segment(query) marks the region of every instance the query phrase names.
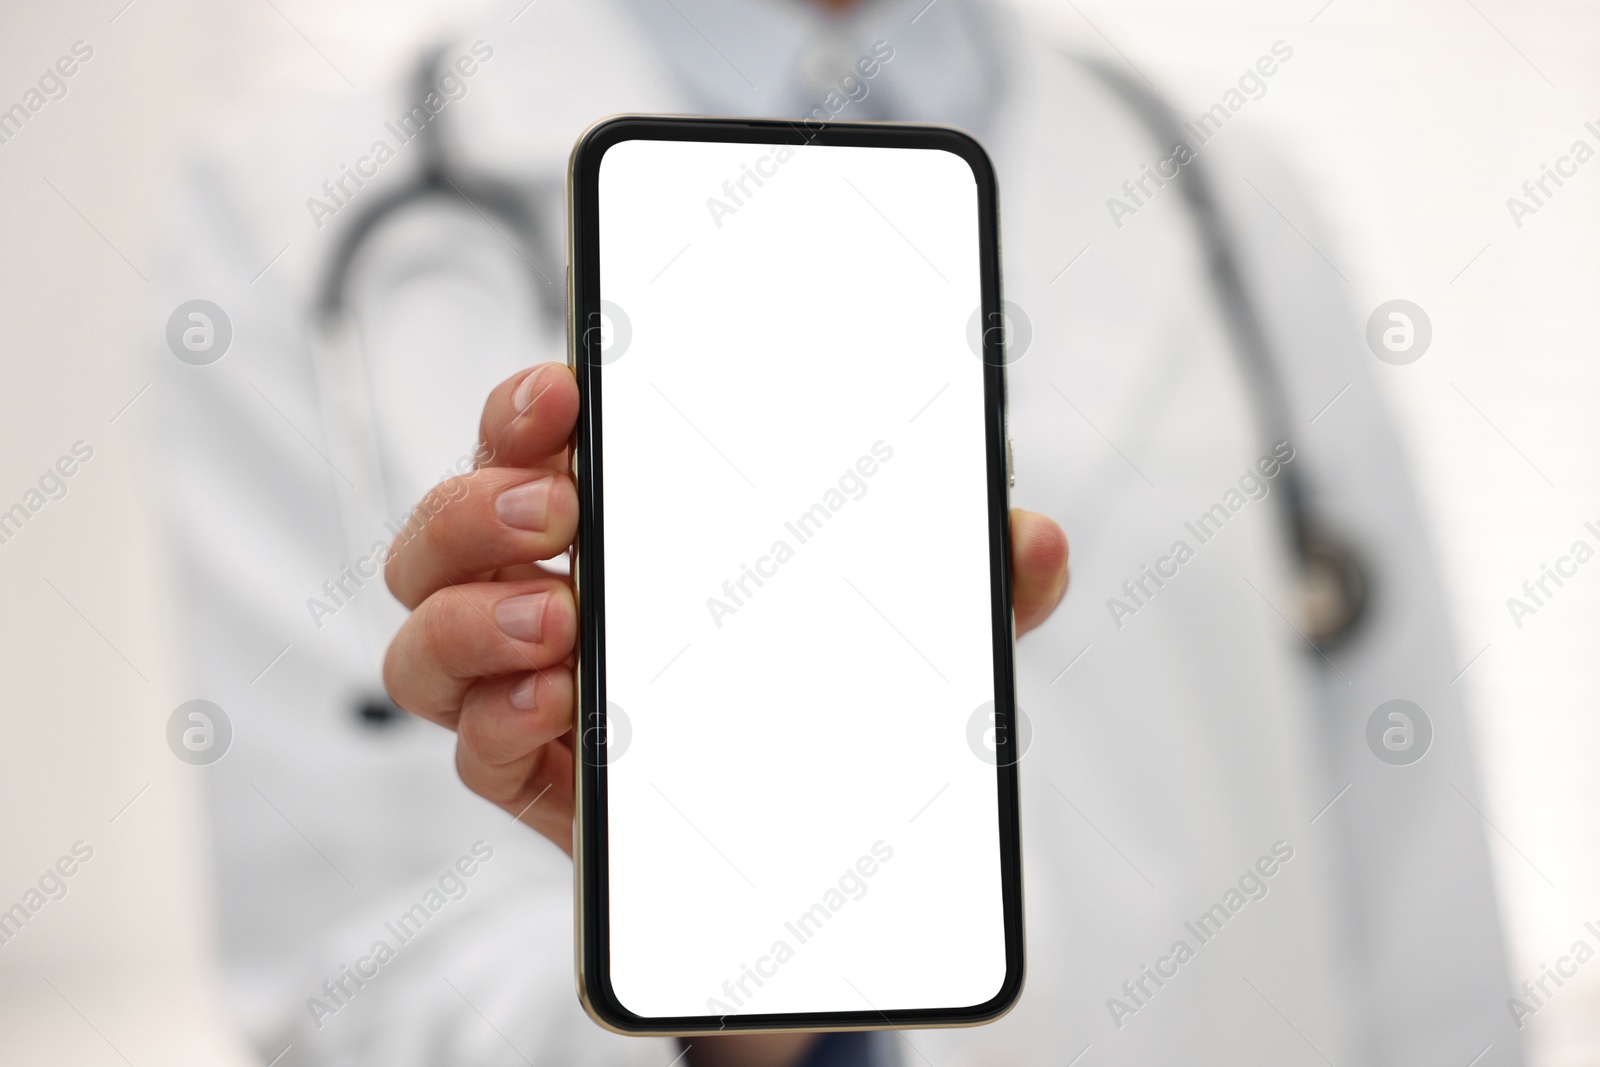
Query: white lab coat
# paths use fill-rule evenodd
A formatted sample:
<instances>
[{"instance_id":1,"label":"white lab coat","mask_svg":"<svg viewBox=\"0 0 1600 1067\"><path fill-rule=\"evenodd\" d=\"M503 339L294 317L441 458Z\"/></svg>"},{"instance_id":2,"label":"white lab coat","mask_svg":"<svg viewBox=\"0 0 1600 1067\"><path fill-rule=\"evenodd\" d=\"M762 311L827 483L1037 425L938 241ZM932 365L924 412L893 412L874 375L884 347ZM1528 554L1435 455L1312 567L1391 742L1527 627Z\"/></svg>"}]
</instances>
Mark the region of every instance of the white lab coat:
<instances>
[{"instance_id":1,"label":"white lab coat","mask_svg":"<svg viewBox=\"0 0 1600 1067\"><path fill-rule=\"evenodd\" d=\"M871 116L968 123L988 145L1000 173L1006 297L1027 311L1034 339L1009 378L1018 504L1055 517L1072 539L1073 589L1061 611L1018 647L1020 698L1035 733L1022 767L1029 980L1016 1010L983 1029L910 1032L886 1044L903 1062L1045 1064L1099 1064L1289 1062L1462 1065L1490 1044L1484 1067L1520 1063L1484 841L1466 723L1451 681L1460 665L1418 503L1341 281L1241 177L1325 248L1291 179L1233 129L1203 150L1284 367L1296 457L1318 512L1359 545L1376 584L1371 616L1354 642L1320 659L1289 626L1297 604L1281 513L1272 498L1249 504L1134 616L1116 623L1107 605L1273 446L1256 431L1239 360L1227 345L1191 219L1171 188L1116 228L1105 201L1159 152L1122 103L1009 15L968 0L944 0L910 23L923 4L881 3L830 48L897 34ZM408 145L320 229L304 204L406 109L405 87L370 92L272 102L210 140L182 194L161 313L194 296L221 304L234 324L233 350L209 368L155 356L165 500L181 577L192 692L223 706L234 722L233 750L207 770L223 945L236 1012L267 1059L292 1045L281 1064L666 1064L677 1052L668 1041L611 1036L584 1018L572 988L569 861L456 782L448 734L422 722L362 726L350 708L378 686L382 647L401 613L375 580L317 626L307 602L472 445L486 389L522 365L562 357L560 325L540 315L539 280L496 229L463 204L421 206L377 234L351 286L367 340L368 398L352 401L307 340L309 313L334 236L380 194L415 178L419 153ZM776 110L783 100L753 86L743 109L661 59L673 12L643 18L615 3L545 1L477 33L495 50L445 111L461 163L516 179L538 204L559 271L562 175L573 140L595 118L621 111ZM479 839L496 850L467 890L331 1016L307 1006L413 902ZM1424 706L1435 728L1432 752L1411 767L1387 766L1366 750L1366 716L1395 696ZM1204 946L1186 928L1279 841L1294 849L1268 886ZM1123 989L1183 938L1196 950L1173 978L1135 999ZM793 50L734 52L770 90ZM371 419L376 452L349 438L361 418ZM679 2L696 18L717 4ZM759 17L806 21L768 6Z\"/></svg>"}]
</instances>

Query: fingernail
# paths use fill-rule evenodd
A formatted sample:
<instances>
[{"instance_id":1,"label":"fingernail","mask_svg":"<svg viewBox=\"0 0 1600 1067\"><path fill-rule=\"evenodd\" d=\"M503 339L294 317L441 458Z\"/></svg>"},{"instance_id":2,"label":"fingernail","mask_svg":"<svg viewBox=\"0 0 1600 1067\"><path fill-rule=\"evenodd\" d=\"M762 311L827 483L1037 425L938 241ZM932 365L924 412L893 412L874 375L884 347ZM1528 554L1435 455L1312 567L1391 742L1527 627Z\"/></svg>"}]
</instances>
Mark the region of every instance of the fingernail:
<instances>
[{"instance_id":1,"label":"fingernail","mask_svg":"<svg viewBox=\"0 0 1600 1067\"><path fill-rule=\"evenodd\" d=\"M535 693L538 673L530 673L521 681L517 683L509 693L509 700L513 707L523 710L528 710L534 708L536 704Z\"/></svg>"},{"instance_id":2,"label":"fingernail","mask_svg":"<svg viewBox=\"0 0 1600 1067\"><path fill-rule=\"evenodd\" d=\"M547 527L547 517L552 478L543 477L533 481L516 486L501 493L496 501L497 516L508 526L531 531L544 531Z\"/></svg>"},{"instance_id":3,"label":"fingernail","mask_svg":"<svg viewBox=\"0 0 1600 1067\"><path fill-rule=\"evenodd\" d=\"M517 640L538 642L542 636L544 613L550 595L547 591L511 597L500 601L495 610L497 624L507 636Z\"/></svg>"},{"instance_id":4,"label":"fingernail","mask_svg":"<svg viewBox=\"0 0 1600 1067\"><path fill-rule=\"evenodd\" d=\"M512 401L515 412L519 415L525 413L534 399L533 392L536 382L541 376L537 367L527 374L518 385L513 394Z\"/></svg>"}]
</instances>

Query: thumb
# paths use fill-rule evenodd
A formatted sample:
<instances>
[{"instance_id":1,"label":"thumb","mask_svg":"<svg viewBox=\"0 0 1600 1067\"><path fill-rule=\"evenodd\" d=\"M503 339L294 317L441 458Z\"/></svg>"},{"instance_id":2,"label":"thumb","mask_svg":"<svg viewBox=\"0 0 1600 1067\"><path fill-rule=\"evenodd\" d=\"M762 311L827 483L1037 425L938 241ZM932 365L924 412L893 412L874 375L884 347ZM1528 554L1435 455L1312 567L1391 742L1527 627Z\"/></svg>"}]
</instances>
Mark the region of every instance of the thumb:
<instances>
[{"instance_id":1,"label":"thumb","mask_svg":"<svg viewBox=\"0 0 1600 1067\"><path fill-rule=\"evenodd\" d=\"M1013 573L1013 602L1017 636L1021 635L1043 623L1061 601L1068 584L1068 545L1066 537L1059 525L1043 515L1014 508L1010 514Z\"/></svg>"}]
</instances>

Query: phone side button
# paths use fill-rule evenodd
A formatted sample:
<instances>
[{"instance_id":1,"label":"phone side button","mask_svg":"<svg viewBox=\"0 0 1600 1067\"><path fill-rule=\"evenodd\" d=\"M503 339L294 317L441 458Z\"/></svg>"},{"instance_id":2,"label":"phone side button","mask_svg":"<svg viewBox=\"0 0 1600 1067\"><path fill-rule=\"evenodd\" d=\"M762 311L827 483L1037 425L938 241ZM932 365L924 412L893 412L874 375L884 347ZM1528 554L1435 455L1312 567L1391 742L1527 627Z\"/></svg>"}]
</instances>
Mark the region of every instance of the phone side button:
<instances>
[{"instance_id":1,"label":"phone side button","mask_svg":"<svg viewBox=\"0 0 1600 1067\"><path fill-rule=\"evenodd\" d=\"M1008 486L1014 488L1015 484L1015 478L1013 458L1013 450L1012 439L1008 437L1006 440L1006 467L1008 482Z\"/></svg>"}]
</instances>

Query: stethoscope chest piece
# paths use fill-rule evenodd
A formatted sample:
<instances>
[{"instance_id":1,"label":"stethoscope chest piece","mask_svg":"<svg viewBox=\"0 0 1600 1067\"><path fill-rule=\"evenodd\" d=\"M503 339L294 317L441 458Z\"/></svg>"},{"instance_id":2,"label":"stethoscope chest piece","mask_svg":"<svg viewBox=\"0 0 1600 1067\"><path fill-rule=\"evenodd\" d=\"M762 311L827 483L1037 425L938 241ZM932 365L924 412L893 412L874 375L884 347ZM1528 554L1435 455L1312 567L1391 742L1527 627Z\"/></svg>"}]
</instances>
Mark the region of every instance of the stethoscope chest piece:
<instances>
[{"instance_id":1,"label":"stethoscope chest piece","mask_svg":"<svg viewBox=\"0 0 1600 1067\"><path fill-rule=\"evenodd\" d=\"M1310 640L1321 650L1331 649L1347 641L1358 628L1368 608L1369 588L1366 568L1343 540L1311 530L1303 536L1299 554L1301 599Z\"/></svg>"}]
</instances>

